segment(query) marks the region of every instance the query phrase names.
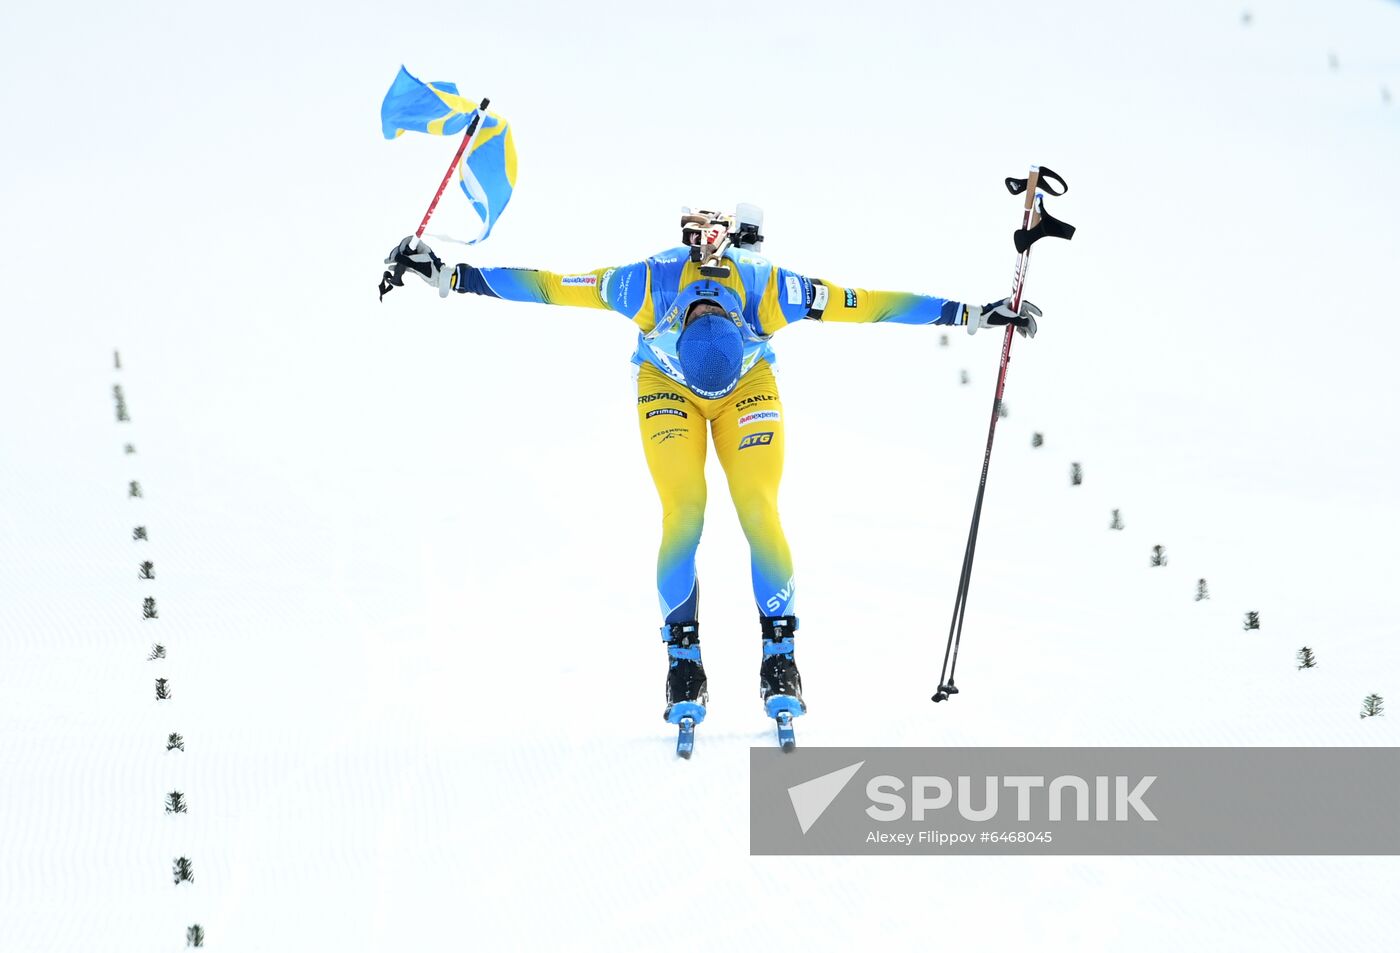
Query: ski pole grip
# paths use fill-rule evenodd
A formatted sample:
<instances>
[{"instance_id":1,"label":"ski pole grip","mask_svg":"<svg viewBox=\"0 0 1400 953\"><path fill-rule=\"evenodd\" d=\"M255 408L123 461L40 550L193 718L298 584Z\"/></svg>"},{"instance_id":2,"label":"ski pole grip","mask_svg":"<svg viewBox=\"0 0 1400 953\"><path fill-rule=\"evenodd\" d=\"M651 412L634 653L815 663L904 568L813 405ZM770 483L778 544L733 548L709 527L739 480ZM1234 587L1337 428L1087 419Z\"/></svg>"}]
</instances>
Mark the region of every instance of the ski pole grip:
<instances>
[{"instance_id":1,"label":"ski pole grip","mask_svg":"<svg viewBox=\"0 0 1400 953\"><path fill-rule=\"evenodd\" d=\"M1032 165L1028 177L1026 181L1024 209L1027 215L1033 215L1035 210L1035 198L1036 192L1039 186L1039 166Z\"/></svg>"}]
</instances>

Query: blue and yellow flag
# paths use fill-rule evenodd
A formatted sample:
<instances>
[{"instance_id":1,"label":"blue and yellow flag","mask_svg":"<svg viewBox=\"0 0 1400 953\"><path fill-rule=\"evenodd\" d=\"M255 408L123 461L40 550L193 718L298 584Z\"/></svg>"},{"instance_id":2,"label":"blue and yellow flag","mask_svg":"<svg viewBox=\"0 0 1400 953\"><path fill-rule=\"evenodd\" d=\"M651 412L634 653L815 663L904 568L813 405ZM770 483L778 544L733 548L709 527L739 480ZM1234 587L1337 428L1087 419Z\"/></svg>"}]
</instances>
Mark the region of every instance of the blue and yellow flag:
<instances>
[{"instance_id":1,"label":"blue and yellow flag","mask_svg":"<svg viewBox=\"0 0 1400 953\"><path fill-rule=\"evenodd\" d=\"M517 165L516 153L509 125L504 119L488 112L484 116L474 135L466 156L460 165L460 185L484 224L480 235L468 244L473 244L485 239L512 195Z\"/></svg>"},{"instance_id":2,"label":"blue and yellow flag","mask_svg":"<svg viewBox=\"0 0 1400 953\"><path fill-rule=\"evenodd\" d=\"M482 231L466 244L474 244L486 238L511 197L516 176L517 159L509 124L497 115L487 112L482 115L459 169L461 187L482 221ZM462 132L479 112L477 106L460 95L455 83L441 82L424 83L401 67L384 100L380 111L384 138L392 139L409 130L436 135L454 135Z\"/></svg>"}]
</instances>

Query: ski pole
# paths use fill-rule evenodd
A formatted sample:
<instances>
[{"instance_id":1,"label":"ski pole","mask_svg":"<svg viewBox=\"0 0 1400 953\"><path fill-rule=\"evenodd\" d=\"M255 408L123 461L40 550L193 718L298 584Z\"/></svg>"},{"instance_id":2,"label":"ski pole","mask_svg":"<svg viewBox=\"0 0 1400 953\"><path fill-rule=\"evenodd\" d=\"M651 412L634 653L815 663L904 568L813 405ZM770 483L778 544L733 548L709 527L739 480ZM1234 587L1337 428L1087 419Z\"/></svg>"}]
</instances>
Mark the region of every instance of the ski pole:
<instances>
[{"instance_id":1,"label":"ski pole","mask_svg":"<svg viewBox=\"0 0 1400 953\"><path fill-rule=\"evenodd\" d=\"M480 120L490 102L489 98L482 98L476 112L466 130L463 139L442 180L415 233L413 248L417 247L417 239L421 238L450 179L462 158L478 126Z\"/></svg>"},{"instance_id":2,"label":"ski pole","mask_svg":"<svg viewBox=\"0 0 1400 953\"><path fill-rule=\"evenodd\" d=\"M995 431L1001 408L1015 325L1007 323L1005 332L987 442L953 613L939 684L932 701L941 702L958 693L954 678L963 625ZM1047 185L1051 195L1062 195L1068 189L1063 180L1051 170L1032 165L1027 180L1006 179L1006 185L1011 194L1025 193L1022 227L1014 236L1018 254L1013 285L1012 312L1019 313L1021 305L1031 246L1038 238L1046 236L1071 238L1074 228L1043 214L1043 197L1036 192L1042 178L1058 182L1061 188L1057 192ZM1042 216L1051 227L1042 227Z\"/></svg>"},{"instance_id":3,"label":"ski pole","mask_svg":"<svg viewBox=\"0 0 1400 953\"><path fill-rule=\"evenodd\" d=\"M410 249L416 249L421 238L453 173L457 168L477 128L481 118L490 103L489 98L482 98L466 130L462 140L445 173L411 241ZM401 279L406 266L399 264L392 273L386 271L379 287L380 299Z\"/></svg>"}]
</instances>

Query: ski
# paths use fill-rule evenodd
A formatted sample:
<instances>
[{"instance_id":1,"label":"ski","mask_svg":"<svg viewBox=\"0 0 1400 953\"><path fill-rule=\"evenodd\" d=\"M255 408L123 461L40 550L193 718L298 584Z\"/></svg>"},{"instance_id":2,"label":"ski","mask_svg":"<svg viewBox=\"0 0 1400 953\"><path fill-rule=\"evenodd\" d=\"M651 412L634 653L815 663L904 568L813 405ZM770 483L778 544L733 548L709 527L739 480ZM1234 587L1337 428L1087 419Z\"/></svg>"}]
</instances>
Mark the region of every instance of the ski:
<instances>
[{"instance_id":1,"label":"ski","mask_svg":"<svg viewBox=\"0 0 1400 953\"><path fill-rule=\"evenodd\" d=\"M680 719L676 751L677 756L688 760L693 752L695 736L694 732L696 723L694 718L687 716Z\"/></svg>"},{"instance_id":2,"label":"ski","mask_svg":"<svg viewBox=\"0 0 1400 953\"><path fill-rule=\"evenodd\" d=\"M792 713L788 711L783 711L776 714L775 718L779 743L781 748L785 752L790 752L796 748L795 735L792 722Z\"/></svg>"},{"instance_id":3,"label":"ski","mask_svg":"<svg viewBox=\"0 0 1400 953\"><path fill-rule=\"evenodd\" d=\"M785 694L774 694L764 701L767 715L775 721L779 745L785 753L794 750L796 746L793 718L806 712L806 708L799 696Z\"/></svg>"}]
</instances>

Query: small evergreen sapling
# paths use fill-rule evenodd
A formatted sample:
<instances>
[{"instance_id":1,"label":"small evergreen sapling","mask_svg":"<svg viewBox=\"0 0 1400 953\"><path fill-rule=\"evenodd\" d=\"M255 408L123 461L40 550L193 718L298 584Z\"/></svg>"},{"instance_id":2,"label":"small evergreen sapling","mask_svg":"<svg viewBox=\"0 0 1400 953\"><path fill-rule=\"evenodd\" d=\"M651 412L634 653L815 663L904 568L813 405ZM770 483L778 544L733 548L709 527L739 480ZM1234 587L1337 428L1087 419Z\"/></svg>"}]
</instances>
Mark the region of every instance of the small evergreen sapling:
<instances>
[{"instance_id":1,"label":"small evergreen sapling","mask_svg":"<svg viewBox=\"0 0 1400 953\"><path fill-rule=\"evenodd\" d=\"M1044 442L1043 434L1039 432L1032 433L1031 444L1032 448L1038 448L1042 446Z\"/></svg>"},{"instance_id":2,"label":"small evergreen sapling","mask_svg":"<svg viewBox=\"0 0 1400 953\"><path fill-rule=\"evenodd\" d=\"M1255 611L1250 611L1245 614L1244 631L1260 630L1260 623L1259 612Z\"/></svg>"},{"instance_id":3,"label":"small evergreen sapling","mask_svg":"<svg viewBox=\"0 0 1400 953\"><path fill-rule=\"evenodd\" d=\"M140 564L138 578L146 580L154 579L153 565L153 561L145 561Z\"/></svg>"},{"instance_id":4,"label":"small evergreen sapling","mask_svg":"<svg viewBox=\"0 0 1400 953\"><path fill-rule=\"evenodd\" d=\"M1077 486L1082 484L1083 476L1082 468L1080 463L1074 462L1071 466L1071 484Z\"/></svg>"},{"instance_id":5,"label":"small evergreen sapling","mask_svg":"<svg viewBox=\"0 0 1400 953\"><path fill-rule=\"evenodd\" d=\"M1112 530L1124 530L1124 524L1121 517L1121 513L1119 509L1112 509L1111 520L1109 528Z\"/></svg>"},{"instance_id":6,"label":"small evergreen sapling","mask_svg":"<svg viewBox=\"0 0 1400 953\"><path fill-rule=\"evenodd\" d=\"M143 619L154 619L158 618L155 597L145 597L143 601Z\"/></svg>"},{"instance_id":7,"label":"small evergreen sapling","mask_svg":"<svg viewBox=\"0 0 1400 953\"><path fill-rule=\"evenodd\" d=\"M1383 709L1384 699L1379 694L1370 694L1363 699L1363 705L1360 717L1363 718L1379 716L1383 715Z\"/></svg>"},{"instance_id":8,"label":"small evergreen sapling","mask_svg":"<svg viewBox=\"0 0 1400 953\"><path fill-rule=\"evenodd\" d=\"M166 751L176 750L185 751L183 736L178 733L170 733L168 736Z\"/></svg>"},{"instance_id":9,"label":"small evergreen sapling","mask_svg":"<svg viewBox=\"0 0 1400 953\"><path fill-rule=\"evenodd\" d=\"M1211 599L1208 589L1206 580L1202 578L1198 580L1195 601L1203 601Z\"/></svg>"},{"instance_id":10,"label":"small evergreen sapling","mask_svg":"<svg viewBox=\"0 0 1400 953\"><path fill-rule=\"evenodd\" d=\"M138 526L133 528L132 536L133 540L148 540L147 530L145 526Z\"/></svg>"},{"instance_id":11,"label":"small evergreen sapling","mask_svg":"<svg viewBox=\"0 0 1400 953\"><path fill-rule=\"evenodd\" d=\"M186 936L187 942L187 947L203 947L205 937L205 933L202 927L198 923L188 927Z\"/></svg>"},{"instance_id":12,"label":"small evergreen sapling","mask_svg":"<svg viewBox=\"0 0 1400 953\"><path fill-rule=\"evenodd\" d=\"M168 700L173 696L167 678L157 678L155 687L156 700Z\"/></svg>"},{"instance_id":13,"label":"small evergreen sapling","mask_svg":"<svg viewBox=\"0 0 1400 953\"><path fill-rule=\"evenodd\" d=\"M1296 658L1298 663L1297 668L1300 670L1316 667L1316 662L1314 652L1310 647L1304 646L1297 651Z\"/></svg>"},{"instance_id":14,"label":"small evergreen sapling","mask_svg":"<svg viewBox=\"0 0 1400 953\"><path fill-rule=\"evenodd\" d=\"M172 791L167 795L165 805L165 811L167 814L180 813L187 813L187 804L181 791Z\"/></svg>"},{"instance_id":15,"label":"small evergreen sapling","mask_svg":"<svg viewBox=\"0 0 1400 953\"><path fill-rule=\"evenodd\" d=\"M147 658L148 661L166 658L166 649L162 644L154 643L151 648L150 653Z\"/></svg>"},{"instance_id":16,"label":"small evergreen sapling","mask_svg":"<svg viewBox=\"0 0 1400 953\"><path fill-rule=\"evenodd\" d=\"M968 373L964 368L960 372L960 383L963 385L967 385L970 381Z\"/></svg>"},{"instance_id":17,"label":"small evergreen sapling","mask_svg":"<svg viewBox=\"0 0 1400 953\"><path fill-rule=\"evenodd\" d=\"M1164 546L1160 545L1155 545L1152 549L1150 563L1150 567L1159 567L1167 565L1168 562Z\"/></svg>"},{"instance_id":18,"label":"small evergreen sapling","mask_svg":"<svg viewBox=\"0 0 1400 953\"><path fill-rule=\"evenodd\" d=\"M133 480L129 484L129 498L139 498L144 497L140 486L139 481Z\"/></svg>"},{"instance_id":19,"label":"small evergreen sapling","mask_svg":"<svg viewBox=\"0 0 1400 953\"><path fill-rule=\"evenodd\" d=\"M188 858L182 856L176 859L173 866L174 883L178 886L182 882L192 882L193 878L192 865L192 861Z\"/></svg>"},{"instance_id":20,"label":"small evergreen sapling","mask_svg":"<svg viewBox=\"0 0 1400 953\"><path fill-rule=\"evenodd\" d=\"M124 453L128 455L134 454L136 453L136 449L133 444L127 443L124 447Z\"/></svg>"}]
</instances>

